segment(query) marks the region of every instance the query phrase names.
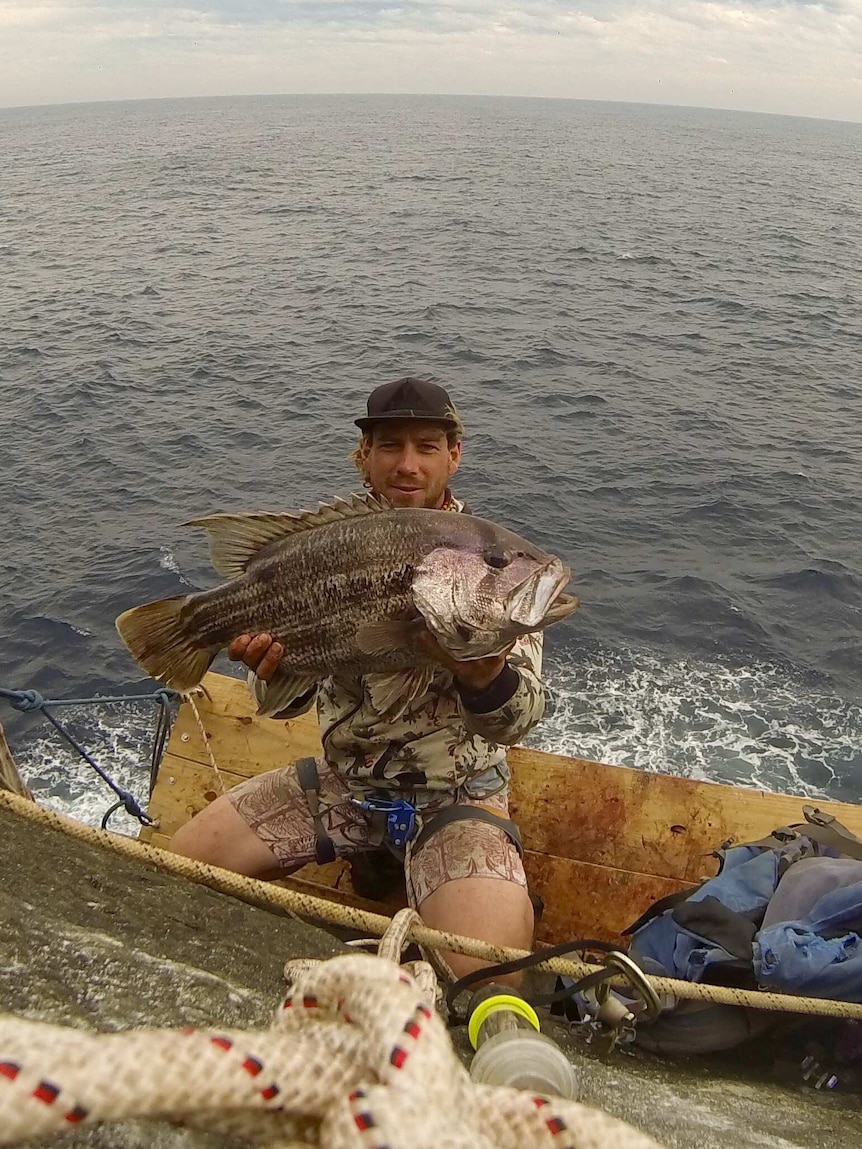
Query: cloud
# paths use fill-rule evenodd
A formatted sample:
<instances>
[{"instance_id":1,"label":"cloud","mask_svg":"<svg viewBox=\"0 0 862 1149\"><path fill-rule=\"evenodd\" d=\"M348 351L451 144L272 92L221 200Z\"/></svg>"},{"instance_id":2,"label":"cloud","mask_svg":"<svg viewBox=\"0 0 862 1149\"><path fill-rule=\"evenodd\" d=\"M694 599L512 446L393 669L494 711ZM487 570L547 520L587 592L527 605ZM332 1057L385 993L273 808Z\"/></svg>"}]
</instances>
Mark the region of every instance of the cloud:
<instances>
[{"instance_id":1,"label":"cloud","mask_svg":"<svg viewBox=\"0 0 862 1149\"><path fill-rule=\"evenodd\" d=\"M78 99L271 91L468 91L702 103L862 119L862 0L602 0L306 0L186 0L180 6L155 0L105 0L93 3L19 3L0 8L0 104Z\"/></svg>"}]
</instances>

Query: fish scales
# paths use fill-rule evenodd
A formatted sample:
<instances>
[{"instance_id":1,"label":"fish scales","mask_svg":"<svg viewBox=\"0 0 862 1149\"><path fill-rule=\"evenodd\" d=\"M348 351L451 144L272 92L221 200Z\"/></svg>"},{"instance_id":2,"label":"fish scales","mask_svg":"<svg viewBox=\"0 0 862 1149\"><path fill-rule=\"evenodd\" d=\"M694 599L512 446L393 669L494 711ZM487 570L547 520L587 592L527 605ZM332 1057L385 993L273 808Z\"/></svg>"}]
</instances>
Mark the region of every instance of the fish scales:
<instances>
[{"instance_id":1,"label":"fish scales","mask_svg":"<svg viewBox=\"0 0 862 1149\"><path fill-rule=\"evenodd\" d=\"M384 617L410 617L416 614L410 591L416 561L422 557L421 535L396 532L376 522L359 531L356 522L349 520L314 531L286 537L254 562L247 573L231 583L204 593L189 605L188 625L198 631L203 641L218 647L226 645L239 633L269 633L286 647L286 658L296 670L313 669L332 662L370 661L355 645L356 628ZM374 659L374 669L387 669L400 660L391 654Z\"/></svg>"},{"instance_id":2,"label":"fish scales","mask_svg":"<svg viewBox=\"0 0 862 1149\"><path fill-rule=\"evenodd\" d=\"M141 666L152 676L181 691L199 683L216 654L241 634L269 633L285 647L272 704L333 673L345 676L403 672L414 679L404 690L419 690L430 656L418 639L427 628L452 658L475 659L503 651L517 636L566 618L578 602L562 592L571 572L558 560L506 528L477 517L434 510L384 508L370 496L357 496L302 514L215 515L192 523L209 531L212 565L231 580L211 589L130 609L117 618L117 629ZM402 686L392 683L386 688L397 703Z\"/></svg>"}]
</instances>

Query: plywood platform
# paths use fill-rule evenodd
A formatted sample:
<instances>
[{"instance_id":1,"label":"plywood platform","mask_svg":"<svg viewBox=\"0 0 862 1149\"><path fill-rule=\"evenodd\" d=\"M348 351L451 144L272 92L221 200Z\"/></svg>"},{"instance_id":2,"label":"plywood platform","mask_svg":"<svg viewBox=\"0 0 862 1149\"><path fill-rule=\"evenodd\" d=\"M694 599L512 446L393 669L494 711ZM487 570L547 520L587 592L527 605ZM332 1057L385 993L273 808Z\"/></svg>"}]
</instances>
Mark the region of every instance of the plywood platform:
<instances>
[{"instance_id":1,"label":"plywood platform","mask_svg":"<svg viewBox=\"0 0 862 1149\"><path fill-rule=\"evenodd\" d=\"M582 936L614 940L650 903L716 872L711 852L720 842L757 840L781 825L803 821L802 807L812 800L650 773L516 747L510 753L512 815L521 829L525 847L525 866L531 888L546 904L537 939L551 944ZM204 683L211 697L196 700L219 776L214 773L197 721L188 703L181 706L148 811L159 823L158 831L143 830L141 837L165 848L173 832L226 789L248 777L321 751L317 723L313 713L289 723L260 718L244 681L210 673ZM346 863L337 862L325 867L308 866L286 882L325 896L337 890L339 899L380 910L381 906L364 902L353 893ZM819 802L858 835L862 836L862 806Z\"/></svg>"}]
</instances>

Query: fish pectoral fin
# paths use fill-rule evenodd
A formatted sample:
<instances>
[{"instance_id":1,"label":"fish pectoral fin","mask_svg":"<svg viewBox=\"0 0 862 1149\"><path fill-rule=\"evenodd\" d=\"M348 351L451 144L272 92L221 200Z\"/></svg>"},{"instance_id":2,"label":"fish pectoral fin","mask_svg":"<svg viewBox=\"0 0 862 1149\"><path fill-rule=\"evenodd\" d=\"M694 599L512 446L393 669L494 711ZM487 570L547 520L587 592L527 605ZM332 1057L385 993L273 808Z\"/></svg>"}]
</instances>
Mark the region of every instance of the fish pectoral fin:
<instances>
[{"instance_id":1,"label":"fish pectoral fin","mask_svg":"<svg viewBox=\"0 0 862 1149\"><path fill-rule=\"evenodd\" d=\"M389 654L393 650L411 646L416 636L425 626L424 620L419 616L413 619L405 620L382 621L361 626L356 630L356 646L366 655L373 656Z\"/></svg>"},{"instance_id":2,"label":"fish pectoral fin","mask_svg":"<svg viewBox=\"0 0 862 1149\"><path fill-rule=\"evenodd\" d=\"M431 665L423 665L388 674L377 674L366 676L365 683L372 707L379 716L392 720L398 717L408 705L427 691L435 674L435 667Z\"/></svg>"},{"instance_id":3,"label":"fish pectoral fin","mask_svg":"<svg viewBox=\"0 0 862 1149\"><path fill-rule=\"evenodd\" d=\"M179 597L148 603L123 612L116 618L116 627L125 644L137 661L149 675L177 691L184 692L199 685L218 651L198 647L184 625L182 612L190 596Z\"/></svg>"},{"instance_id":4,"label":"fish pectoral fin","mask_svg":"<svg viewBox=\"0 0 862 1149\"><path fill-rule=\"evenodd\" d=\"M318 681L317 677L299 674L290 674L279 671L272 681L266 684L264 689L259 691L258 696L259 704L257 714L264 717L270 717L289 707L293 702L312 688Z\"/></svg>"},{"instance_id":5,"label":"fish pectoral fin","mask_svg":"<svg viewBox=\"0 0 862 1149\"><path fill-rule=\"evenodd\" d=\"M292 534L342 520L380 512L389 508L371 495L353 494L349 500L337 498L331 503L321 503L316 511L303 511L295 514L287 513L261 512L238 514L216 514L187 521L184 525L201 527L209 533L210 557L213 566L218 572L231 578L242 575L256 555L270 543Z\"/></svg>"}]
</instances>

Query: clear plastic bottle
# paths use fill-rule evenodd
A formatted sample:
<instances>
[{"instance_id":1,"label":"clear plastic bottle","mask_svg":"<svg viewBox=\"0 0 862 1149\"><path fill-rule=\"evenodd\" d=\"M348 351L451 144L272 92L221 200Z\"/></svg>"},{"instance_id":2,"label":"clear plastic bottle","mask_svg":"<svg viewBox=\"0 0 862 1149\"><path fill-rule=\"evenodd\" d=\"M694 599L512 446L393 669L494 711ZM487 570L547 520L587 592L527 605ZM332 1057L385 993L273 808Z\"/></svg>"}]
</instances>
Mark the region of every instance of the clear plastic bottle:
<instances>
[{"instance_id":1,"label":"clear plastic bottle","mask_svg":"<svg viewBox=\"0 0 862 1149\"><path fill-rule=\"evenodd\" d=\"M528 1002L507 987L489 984L473 996L469 1010L468 1032L475 1054L470 1067L471 1078L478 1083L516 1088L574 1099L577 1093L577 1081L573 1067L557 1044L541 1032L538 1017Z\"/></svg>"}]
</instances>

